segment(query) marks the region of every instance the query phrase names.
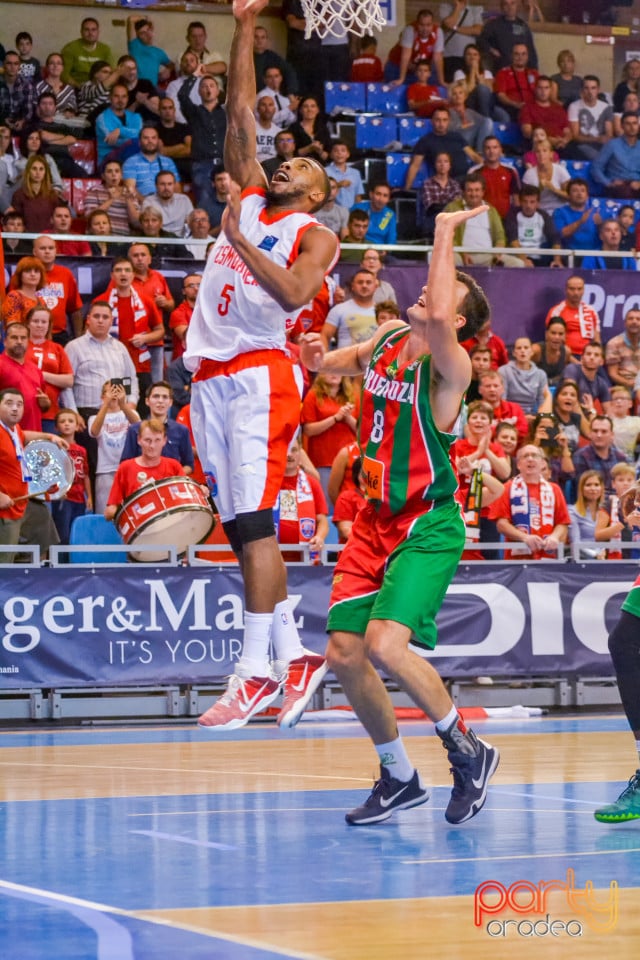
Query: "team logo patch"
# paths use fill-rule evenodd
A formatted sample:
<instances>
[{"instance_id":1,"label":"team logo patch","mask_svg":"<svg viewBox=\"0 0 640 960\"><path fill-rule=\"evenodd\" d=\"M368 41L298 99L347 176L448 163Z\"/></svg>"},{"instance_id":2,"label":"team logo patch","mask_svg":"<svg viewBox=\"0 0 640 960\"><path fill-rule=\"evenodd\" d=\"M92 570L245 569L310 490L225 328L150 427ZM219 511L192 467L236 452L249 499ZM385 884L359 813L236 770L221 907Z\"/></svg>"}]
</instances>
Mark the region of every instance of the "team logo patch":
<instances>
[{"instance_id":1,"label":"team logo patch","mask_svg":"<svg viewBox=\"0 0 640 960\"><path fill-rule=\"evenodd\" d=\"M278 241L278 237L270 235L268 235L257 245L258 249L262 249L267 251L271 251Z\"/></svg>"},{"instance_id":2,"label":"team logo patch","mask_svg":"<svg viewBox=\"0 0 640 960\"><path fill-rule=\"evenodd\" d=\"M137 474L137 481L143 485L148 478L148 475L143 471L139 471Z\"/></svg>"},{"instance_id":3,"label":"team logo patch","mask_svg":"<svg viewBox=\"0 0 640 960\"><path fill-rule=\"evenodd\" d=\"M313 536L315 532L316 523L313 518L302 518L300 521L300 534L303 540L310 540Z\"/></svg>"}]
</instances>

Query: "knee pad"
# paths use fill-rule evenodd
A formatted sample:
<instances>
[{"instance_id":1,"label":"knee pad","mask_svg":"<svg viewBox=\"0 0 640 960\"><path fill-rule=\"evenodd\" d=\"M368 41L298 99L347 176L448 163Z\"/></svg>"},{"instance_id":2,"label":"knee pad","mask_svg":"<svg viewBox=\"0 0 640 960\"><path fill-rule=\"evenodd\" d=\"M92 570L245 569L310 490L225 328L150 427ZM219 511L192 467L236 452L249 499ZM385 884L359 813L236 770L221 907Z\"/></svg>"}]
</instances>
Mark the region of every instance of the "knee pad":
<instances>
[{"instance_id":1,"label":"knee pad","mask_svg":"<svg viewBox=\"0 0 640 960\"><path fill-rule=\"evenodd\" d=\"M269 538L274 536L275 532L272 508L265 508L265 509L237 515L235 519L237 534L241 544L245 544L259 540Z\"/></svg>"},{"instance_id":2,"label":"knee pad","mask_svg":"<svg viewBox=\"0 0 640 960\"><path fill-rule=\"evenodd\" d=\"M239 556L242 551L242 542L238 534L236 519L222 522L223 529L236 556Z\"/></svg>"}]
</instances>

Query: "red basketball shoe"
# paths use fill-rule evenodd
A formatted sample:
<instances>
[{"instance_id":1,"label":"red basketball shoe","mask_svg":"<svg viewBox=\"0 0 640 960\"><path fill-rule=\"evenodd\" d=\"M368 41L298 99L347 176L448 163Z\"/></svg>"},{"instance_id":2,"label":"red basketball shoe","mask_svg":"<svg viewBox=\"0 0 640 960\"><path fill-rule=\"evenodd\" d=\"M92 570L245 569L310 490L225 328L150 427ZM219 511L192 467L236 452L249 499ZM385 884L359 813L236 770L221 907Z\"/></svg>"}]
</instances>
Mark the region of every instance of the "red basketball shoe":
<instances>
[{"instance_id":1,"label":"red basketball shoe","mask_svg":"<svg viewBox=\"0 0 640 960\"><path fill-rule=\"evenodd\" d=\"M231 730L239 728L247 724L250 718L264 710L278 697L282 684L272 677L257 677L243 678L234 674L229 677L227 691L197 720L200 726L213 730Z\"/></svg>"},{"instance_id":2,"label":"red basketball shoe","mask_svg":"<svg viewBox=\"0 0 640 960\"><path fill-rule=\"evenodd\" d=\"M278 725L283 728L290 728L296 725L309 703L313 695L318 688L328 669L325 659L319 655L305 653L303 656L290 662L285 680L283 705L277 719Z\"/></svg>"}]
</instances>

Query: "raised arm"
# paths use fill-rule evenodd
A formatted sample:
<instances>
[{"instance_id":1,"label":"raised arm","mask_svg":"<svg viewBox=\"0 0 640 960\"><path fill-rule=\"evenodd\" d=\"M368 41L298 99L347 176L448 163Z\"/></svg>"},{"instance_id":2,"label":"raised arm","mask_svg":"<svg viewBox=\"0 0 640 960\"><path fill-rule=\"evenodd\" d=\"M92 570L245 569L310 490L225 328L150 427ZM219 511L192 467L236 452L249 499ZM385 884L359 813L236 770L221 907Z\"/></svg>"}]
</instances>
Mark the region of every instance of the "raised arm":
<instances>
[{"instance_id":1,"label":"raised arm","mask_svg":"<svg viewBox=\"0 0 640 960\"><path fill-rule=\"evenodd\" d=\"M232 182L227 204L221 223L228 239L250 270L257 283L285 310L296 310L304 306L315 297L322 285L325 274L332 266L337 256L337 237L331 230L319 225L306 231L301 240L298 255L291 266L287 268L275 264L267 255L244 236L240 228L240 217L241 207L239 186Z\"/></svg>"},{"instance_id":2,"label":"raised arm","mask_svg":"<svg viewBox=\"0 0 640 960\"><path fill-rule=\"evenodd\" d=\"M458 416L462 397L470 382L471 368L469 356L458 342L457 331L464 321L458 311L459 305L465 294L463 285L457 281L453 249L455 230L459 225L489 209L483 205L474 209L439 213L436 219L433 253L429 268L428 283L423 293L425 324L422 332L419 316L410 316L412 335L424 336L432 357L431 388L431 405L436 424L440 430L449 430Z\"/></svg>"},{"instance_id":3,"label":"raised arm","mask_svg":"<svg viewBox=\"0 0 640 960\"><path fill-rule=\"evenodd\" d=\"M233 12L236 23L229 59L226 102L227 124L224 148L224 163L226 171L243 189L249 186L266 184L266 177L263 168L257 160L256 123L253 111L257 91L253 55L253 41L257 15L267 4L269 0L234 0Z\"/></svg>"}]
</instances>

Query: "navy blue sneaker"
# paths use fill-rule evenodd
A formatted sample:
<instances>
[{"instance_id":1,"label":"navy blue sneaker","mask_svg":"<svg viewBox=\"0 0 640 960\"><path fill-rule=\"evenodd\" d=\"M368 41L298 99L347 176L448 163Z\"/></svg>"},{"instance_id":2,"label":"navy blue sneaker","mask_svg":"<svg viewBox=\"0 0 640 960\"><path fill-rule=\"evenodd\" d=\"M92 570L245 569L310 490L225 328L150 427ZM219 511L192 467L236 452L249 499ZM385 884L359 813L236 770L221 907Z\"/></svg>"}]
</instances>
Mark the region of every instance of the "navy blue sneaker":
<instances>
[{"instance_id":1,"label":"navy blue sneaker","mask_svg":"<svg viewBox=\"0 0 640 960\"><path fill-rule=\"evenodd\" d=\"M497 769L500 757L498 750L482 740L469 730L464 735L464 750L453 749L444 737L444 745L447 750L454 782L451 797L445 813L446 820L452 824L462 823L476 815L485 803L489 780Z\"/></svg>"},{"instance_id":2,"label":"navy blue sneaker","mask_svg":"<svg viewBox=\"0 0 640 960\"><path fill-rule=\"evenodd\" d=\"M356 808L345 815L346 822L352 825L363 825L381 822L391 817L392 811L406 809L425 803L429 798L429 792L421 783L416 769L410 781L404 782L393 778L387 768L381 765L380 770L380 779L375 782L372 792L362 805Z\"/></svg>"}]
</instances>

